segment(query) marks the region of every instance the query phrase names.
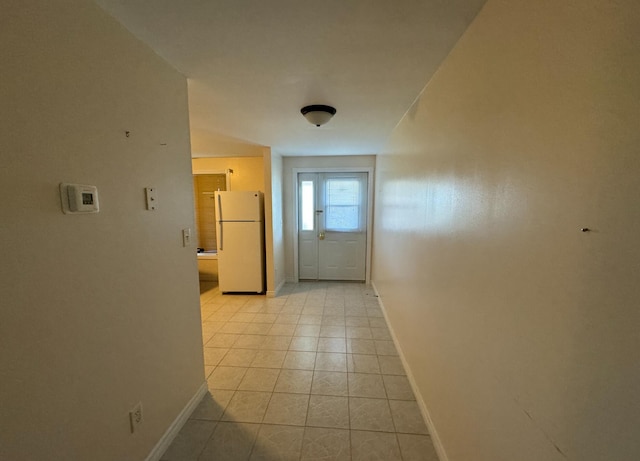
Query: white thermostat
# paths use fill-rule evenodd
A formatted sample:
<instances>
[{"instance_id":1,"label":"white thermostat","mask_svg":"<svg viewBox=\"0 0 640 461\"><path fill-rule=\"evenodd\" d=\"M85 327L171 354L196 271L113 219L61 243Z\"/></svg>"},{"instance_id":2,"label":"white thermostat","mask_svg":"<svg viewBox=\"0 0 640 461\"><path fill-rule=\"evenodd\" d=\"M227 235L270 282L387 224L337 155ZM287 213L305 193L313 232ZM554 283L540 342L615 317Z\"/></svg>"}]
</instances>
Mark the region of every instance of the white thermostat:
<instances>
[{"instance_id":1,"label":"white thermostat","mask_svg":"<svg viewBox=\"0 0 640 461\"><path fill-rule=\"evenodd\" d=\"M65 214L82 213L95 213L99 212L99 207L97 187L96 186L76 184L60 183L60 189L62 209Z\"/></svg>"}]
</instances>

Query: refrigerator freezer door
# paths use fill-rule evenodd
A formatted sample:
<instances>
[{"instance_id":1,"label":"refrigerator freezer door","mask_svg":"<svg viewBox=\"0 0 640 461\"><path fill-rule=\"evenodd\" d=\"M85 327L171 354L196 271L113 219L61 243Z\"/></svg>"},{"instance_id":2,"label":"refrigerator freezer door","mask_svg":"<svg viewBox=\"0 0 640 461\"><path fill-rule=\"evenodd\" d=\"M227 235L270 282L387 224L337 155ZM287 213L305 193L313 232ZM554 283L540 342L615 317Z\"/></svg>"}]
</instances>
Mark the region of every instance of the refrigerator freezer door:
<instances>
[{"instance_id":1,"label":"refrigerator freezer door","mask_svg":"<svg viewBox=\"0 0 640 461\"><path fill-rule=\"evenodd\" d=\"M263 197L261 192L257 191L217 191L215 196L217 211L217 220L222 221L263 221Z\"/></svg>"},{"instance_id":2,"label":"refrigerator freezer door","mask_svg":"<svg viewBox=\"0 0 640 461\"><path fill-rule=\"evenodd\" d=\"M264 289L264 234L262 222L220 222L221 229L218 233L218 268L219 290L223 292L245 292L262 293Z\"/></svg>"}]
</instances>

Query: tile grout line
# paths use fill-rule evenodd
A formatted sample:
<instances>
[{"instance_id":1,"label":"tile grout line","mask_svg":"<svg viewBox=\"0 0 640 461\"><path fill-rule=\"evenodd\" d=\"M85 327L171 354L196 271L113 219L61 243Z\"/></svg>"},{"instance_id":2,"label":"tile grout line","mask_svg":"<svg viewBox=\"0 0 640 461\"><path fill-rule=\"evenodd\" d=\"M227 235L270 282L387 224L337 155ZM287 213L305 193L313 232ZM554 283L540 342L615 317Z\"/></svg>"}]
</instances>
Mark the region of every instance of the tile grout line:
<instances>
[{"instance_id":1,"label":"tile grout line","mask_svg":"<svg viewBox=\"0 0 640 461\"><path fill-rule=\"evenodd\" d=\"M366 316L360 315L347 316L347 308L346 303L343 303L343 313L338 316L344 318L344 324L338 325L331 325L325 324L324 316L334 316L335 313L327 314L325 310L328 306L324 306L321 320L320 327L324 326L329 327L334 326L343 327L345 332L341 337L345 342L345 352L339 351L340 355L344 356L346 361L350 356L353 360L353 355L364 355L376 357L376 361L379 361L380 356L377 349L375 335L367 339L373 342L375 353L371 354L354 354L352 350L350 354L346 343L351 339L359 339L357 338L347 338L347 332L346 317L367 317L367 329L380 328L372 325L371 321L373 317L367 311ZM349 448L351 453L351 445L352 441L351 436L351 432L353 429L351 426L350 399L351 399L351 386L348 378L350 373L353 374L361 374L375 376L380 376L385 394L385 397L372 397L370 398L383 400L387 401L387 405L390 409L390 401L388 391L383 378L385 375L381 370L378 372L369 372L359 373L354 366L353 371L349 371L349 361L346 362L347 367L346 371L332 371L338 373L342 373L346 375L347 393L348 428L349 432ZM295 335L298 325L305 325L300 323L302 314L302 310L295 314L281 314L282 310L286 308L286 302L285 302L278 315L298 315L296 322L291 324L297 326L292 335L285 335L290 338L287 348L282 350L285 352L285 357L290 352L314 352L316 356L316 363L318 352L332 353L333 352L319 351L318 349L320 338L333 338L330 336L310 336L310 338L315 338L316 348L312 351L298 351L291 349L291 344L295 338L300 337ZM308 392L303 393L287 392L284 393L302 394L307 396L307 410L305 416L305 421L304 425L305 429L304 433L305 433L309 423L310 401L312 395L324 396L325 395L330 396L330 394L312 394L313 384L318 371L314 366L311 376L312 380L311 385ZM221 358L217 366L213 366L213 372L227 356L232 350L246 350L251 348L245 347L235 347L235 340L233 344L232 344ZM278 375L270 396L267 406L270 404L274 393L277 393L275 387L284 369L284 362L278 369ZM237 389L248 372L248 368L257 368L250 365L241 368L247 368L240 382L234 391L234 396L238 389ZM395 432L395 438L398 448L400 447L397 430L395 427L395 420L391 414ZM269 336L265 335L246 333L246 327L242 332L234 334L242 335ZM264 419L266 415L266 410L264 415L262 416L262 420L259 426L258 434L264 424ZM250 454L251 455L255 449L255 444L257 443L258 435L257 435L252 446ZM240 322L231 322L232 318L230 318L222 322L225 324L230 323L242 323ZM234 312L241 312L243 305L234 310ZM216 331L207 342L208 343L219 331ZM330 308L340 308L335 306L335 303L331 303ZM245 323L254 324L254 318ZM264 306L257 312L259 313L263 313ZM362 307L368 311L369 309L366 304ZM304 369L295 368L290 369L301 371ZM350 327L358 327L358 322ZM388 433L385 431L372 431L375 432ZM302 457L302 445L301 447L300 457ZM276 322L269 324L272 326L276 324ZM234 367L234 365L226 365L229 367ZM242 367L239 365L235 365L235 367ZM304 297L306 302L308 297ZM296 427L296 425L291 425L292 427ZM239 337L235 339L238 341ZM383 338L378 340L385 340ZM286 423L282 425L287 425Z\"/></svg>"}]
</instances>

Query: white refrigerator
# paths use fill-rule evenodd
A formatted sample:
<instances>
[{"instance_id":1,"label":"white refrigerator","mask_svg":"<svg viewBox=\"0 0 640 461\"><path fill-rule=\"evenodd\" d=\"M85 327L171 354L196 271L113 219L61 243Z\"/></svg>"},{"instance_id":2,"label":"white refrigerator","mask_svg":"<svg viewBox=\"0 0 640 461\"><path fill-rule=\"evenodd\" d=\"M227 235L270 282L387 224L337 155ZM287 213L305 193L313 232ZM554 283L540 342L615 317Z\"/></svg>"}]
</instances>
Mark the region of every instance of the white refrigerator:
<instances>
[{"instance_id":1,"label":"white refrigerator","mask_svg":"<svg viewBox=\"0 0 640 461\"><path fill-rule=\"evenodd\" d=\"M264 215L263 194L258 191L216 191L215 195L216 215L216 232L218 256L218 275L219 291L224 292L251 292L260 293L264 292L265 281L264 230Z\"/></svg>"}]
</instances>

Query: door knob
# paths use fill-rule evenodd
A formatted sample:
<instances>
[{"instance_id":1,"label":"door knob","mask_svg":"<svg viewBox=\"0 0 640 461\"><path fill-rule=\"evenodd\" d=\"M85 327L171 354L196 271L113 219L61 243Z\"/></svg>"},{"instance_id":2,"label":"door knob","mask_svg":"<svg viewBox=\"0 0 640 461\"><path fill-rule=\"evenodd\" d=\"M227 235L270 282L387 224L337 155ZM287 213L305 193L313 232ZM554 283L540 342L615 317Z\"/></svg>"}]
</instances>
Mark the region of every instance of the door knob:
<instances>
[{"instance_id":1,"label":"door knob","mask_svg":"<svg viewBox=\"0 0 640 461\"><path fill-rule=\"evenodd\" d=\"M324 232L320 232L318 236L319 238L319 240L324 240L325 236L325 233Z\"/></svg>"}]
</instances>

